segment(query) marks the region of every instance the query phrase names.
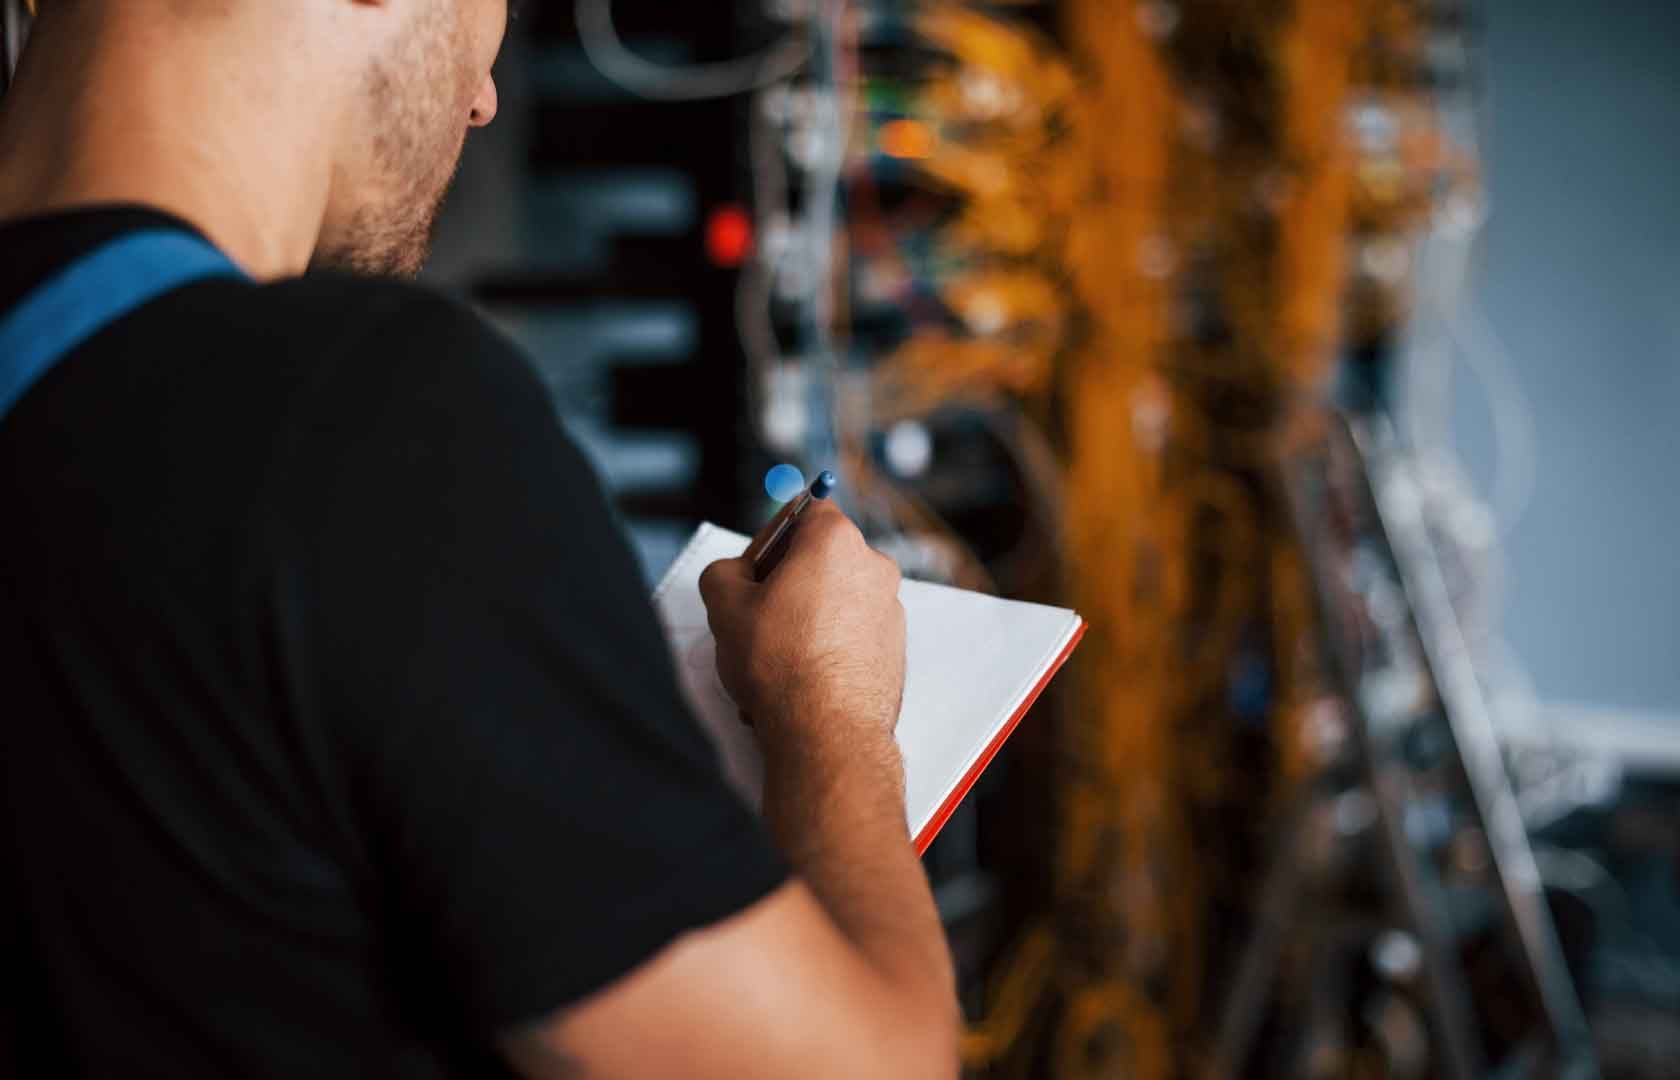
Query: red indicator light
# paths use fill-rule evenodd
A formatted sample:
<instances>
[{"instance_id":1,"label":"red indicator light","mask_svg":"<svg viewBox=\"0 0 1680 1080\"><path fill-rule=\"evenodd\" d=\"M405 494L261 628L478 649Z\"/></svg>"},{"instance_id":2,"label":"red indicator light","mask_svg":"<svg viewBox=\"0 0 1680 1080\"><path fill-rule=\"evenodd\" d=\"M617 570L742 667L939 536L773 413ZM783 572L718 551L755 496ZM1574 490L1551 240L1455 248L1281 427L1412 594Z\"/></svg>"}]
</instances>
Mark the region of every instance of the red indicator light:
<instances>
[{"instance_id":1,"label":"red indicator light","mask_svg":"<svg viewBox=\"0 0 1680 1080\"><path fill-rule=\"evenodd\" d=\"M737 268L751 255L753 248L753 223L744 209L733 203L713 209L707 223L705 241L708 256L714 265L724 268Z\"/></svg>"}]
</instances>

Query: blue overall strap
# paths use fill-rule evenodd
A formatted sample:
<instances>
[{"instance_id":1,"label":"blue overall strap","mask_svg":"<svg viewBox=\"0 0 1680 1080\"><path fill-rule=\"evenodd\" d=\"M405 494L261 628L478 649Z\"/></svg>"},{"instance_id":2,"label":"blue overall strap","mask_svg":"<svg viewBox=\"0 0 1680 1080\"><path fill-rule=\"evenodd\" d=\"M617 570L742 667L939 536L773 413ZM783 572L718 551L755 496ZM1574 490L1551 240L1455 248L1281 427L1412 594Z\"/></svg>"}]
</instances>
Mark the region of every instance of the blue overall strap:
<instances>
[{"instance_id":1,"label":"blue overall strap","mask_svg":"<svg viewBox=\"0 0 1680 1080\"><path fill-rule=\"evenodd\" d=\"M185 231L156 229L126 235L92 251L26 296L21 303L0 317L0 421L58 361L106 327L155 298L199 279L216 276L241 276L232 262L206 241Z\"/></svg>"}]
</instances>

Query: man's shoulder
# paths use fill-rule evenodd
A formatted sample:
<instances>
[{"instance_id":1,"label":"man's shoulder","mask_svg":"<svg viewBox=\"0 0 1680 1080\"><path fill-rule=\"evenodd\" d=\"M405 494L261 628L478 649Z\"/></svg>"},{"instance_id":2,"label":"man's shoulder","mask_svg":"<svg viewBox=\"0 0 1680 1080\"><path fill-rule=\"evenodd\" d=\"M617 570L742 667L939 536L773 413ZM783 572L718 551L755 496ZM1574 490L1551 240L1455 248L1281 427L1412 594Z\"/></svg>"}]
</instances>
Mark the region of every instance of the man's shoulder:
<instances>
[{"instance_id":1,"label":"man's shoulder","mask_svg":"<svg viewBox=\"0 0 1680 1080\"><path fill-rule=\"evenodd\" d=\"M473 308L445 293L410 283L323 273L261 285L239 282L208 283L197 297L180 297L218 326L185 371L214 371L201 395L221 405L221 390L248 406L246 436L271 458L273 521L304 530L320 527L324 508L334 508L371 536L396 522L429 535L444 527L433 516L473 505L476 517L492 518L496 498L524 507L530 493L517 485L537 480L557 490L575 491L593 482L586 459L559 423L550 390L520 348Z\"/></svg>"},{"instance_id":2,"label":"man's shoulder","mask_svg":"<svg viewBox=\"0 0 1680 1080\"><path fill-rule=\"evenodd\" d=\"M436 289L413 283L335 273L316 273L247 289L243 305L252 326L272 330L302 329L343 341L354 339L365 345L411 345L410 355L446 352L469 346L489 353L518 354L511 342L475 310L462 301ZM375 347L374 353L390 351Z\"/></svg>"},{"instance_id":3,"label":"man's shoulder","mask_svg":"<svg viewBox=\"0 0 1680 1080\"><path fill-rule=\"evenodd\" d=\"M318 273L259 286L232 282L206 283L195 295L182 295L185 315L219 340L218 351L229 348L276 364L294 376L335 385L340 393L355 393L359 388L394 406L409 396L408 391L425 388L429 395L454 394L463 410L487 399L536 398L547 408L547 392L523 351L484 317L461 300L418 284L334 273Z\"/></svg>"}]
</instances>

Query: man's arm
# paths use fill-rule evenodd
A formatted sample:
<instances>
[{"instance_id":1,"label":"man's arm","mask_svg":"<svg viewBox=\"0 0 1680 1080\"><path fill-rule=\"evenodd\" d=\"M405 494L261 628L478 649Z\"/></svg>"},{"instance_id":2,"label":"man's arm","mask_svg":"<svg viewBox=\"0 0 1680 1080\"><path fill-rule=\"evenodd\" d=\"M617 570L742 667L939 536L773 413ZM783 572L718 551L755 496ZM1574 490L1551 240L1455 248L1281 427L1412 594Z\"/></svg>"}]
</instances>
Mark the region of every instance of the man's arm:
<instances>
[{"instance_id":1,"label":"man's arm","mask_svg":"<svg viewBox=\"0 0 1680 1080\"><path fill-rule=\"evenodd\" d=\"M688 717L661 630L630 552L587 462L556 424L545 389L518 352L453 303L359 283L353 312L383 311L344 361L300 395L262 550L273 552L275 664L297 678L284 695L325 725L318 742L340 751L320 783L346 793L348 843L399 909L382 931L412 971L433 972L429 993L536 1073L570 1058L586 1075L779 1076L804 1073L923 1078L954 1074L955 1012L948 962L925 882L906 836L899 764L891 735L903 683L904 627L896 570L829 506L807 518L772 580L756 584L736 560L710 570L705 586L724 678L762 737L771 774L768 827L729 790L703 730Z\"/></svg>"},{"instance_id":2,"label":"man's arm","mask_svg":"<svg viewBox=\"0 0 1680 1080\"><path fill-rule=\"evenodd\" d=\"M956 1075L957 1010L948 951L922 868L906 833L902 764L893 735L904 681L904 615L897 599L898 568L867 547L858 531L837 509L823 503L809 511L777 572L759 584L741 559L713 564L702 579L724 683L753 719L766 759L765 817L799 879L719 924L685 935L638 969L572 1008L504 1041L511 1060L530 1075L780 1077L795 1075L929 1078Z\"/></svg>"}]
</instances>

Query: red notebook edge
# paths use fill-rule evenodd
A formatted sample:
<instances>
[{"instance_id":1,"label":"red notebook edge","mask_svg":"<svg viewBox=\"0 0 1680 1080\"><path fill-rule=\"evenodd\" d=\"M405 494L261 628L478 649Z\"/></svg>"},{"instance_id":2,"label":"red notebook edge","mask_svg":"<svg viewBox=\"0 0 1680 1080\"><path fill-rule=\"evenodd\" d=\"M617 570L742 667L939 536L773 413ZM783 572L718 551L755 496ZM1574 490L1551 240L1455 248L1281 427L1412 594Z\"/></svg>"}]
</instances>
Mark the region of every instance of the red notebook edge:
<instances>
[{"instance_id":1,"label":"red notebook edge","mask_svg":"<svg viewBox=\"0 0 1680 1080\"><path fill-rule=\"evenodd\" d=\"M914 844L918 856L923 855L954 812L1029 711L1043 691L1070 657L1087 630L1088 624L1081 618L1078 626L1060 654L1047 668L1039 680L1010 719L997 733L965 775L948 796L928 823L915 838Z\"/></svg>"}]
</instances>

